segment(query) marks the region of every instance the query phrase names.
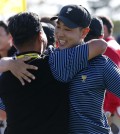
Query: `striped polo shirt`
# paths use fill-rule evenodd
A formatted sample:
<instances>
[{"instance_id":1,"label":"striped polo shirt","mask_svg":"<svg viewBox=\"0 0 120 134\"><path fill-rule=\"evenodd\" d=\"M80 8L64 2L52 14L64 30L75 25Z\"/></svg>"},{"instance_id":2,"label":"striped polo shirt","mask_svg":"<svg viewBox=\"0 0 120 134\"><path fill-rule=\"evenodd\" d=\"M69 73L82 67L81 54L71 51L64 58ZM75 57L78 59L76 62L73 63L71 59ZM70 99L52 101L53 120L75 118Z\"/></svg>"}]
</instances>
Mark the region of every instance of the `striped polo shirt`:
<instances>
[{"instance_id":1,"label":"striped polo shirt","mask_svg":"<svg viewBox=\"0 0 120 134\"><path fill-rule=\"evenodd\" d=\"M110 132L110 128L107 122L107 119L104 113L103 108L104 99L104 95L106 91L106 87L108 89L119 97L120 97L120 71L114 63L107 57L103 56L99 56L89 61L87 67L81 71L78 69L80 69L78 64L82 64L76 59L80 58L79 53L74 51L74 55L78 56L75 60L73 57L73 61L70 61L69 68L66 63L65 61L64 64L64 69L62 59L66 58L64 54L62 55L58 54L57 56L58 60L54 60L53 64L49 64L51 65L52 72L54 72L54 77L55 75L56 79L61 80L65 82L69 81L70 83L69 93L70 107L69 130L70 134L109 134ZM75 67L73 63L75 63L77 67ZM71 72L67 71L70 69Z\"/></svg>"},{"instance_id":2,"label":"striped polo shirt","mask_svg":"<svg viewBox=\"0 0 120 134\"><path fill-rule=\"evenodd\" d=\"M2 101L0 97L0 110L6 111L5 110L5 106Z\"/></svg>"},{"instance_id":3,"label":"striped polo shirt","mask_svg":"<svg viewBox=\"0 0 120 134\"><path fill-rule=\"evenodd\" d=\"M58 80L62 82L70 82L77 73L78 72L88 66L88 60L89 48L87 44L81 44L83 45L78 45L71 48L61 49L63 50L57 49L56 50L53 46L49 46L49 51L48 49L49 55L49 64L54 77Z\"/></svg>"},{"instance_id":4,"label":"striped polo shirt","mask_svg":"<svg viewBox=\"0 0 120 134\"><path fill-rule=\"evenodd\" d=\"M6 111L5 110L5 106L2 101L0 97L0 110ZM0 75L1 75L1 74L0 73Z\"/></svg>"}]
</instances>

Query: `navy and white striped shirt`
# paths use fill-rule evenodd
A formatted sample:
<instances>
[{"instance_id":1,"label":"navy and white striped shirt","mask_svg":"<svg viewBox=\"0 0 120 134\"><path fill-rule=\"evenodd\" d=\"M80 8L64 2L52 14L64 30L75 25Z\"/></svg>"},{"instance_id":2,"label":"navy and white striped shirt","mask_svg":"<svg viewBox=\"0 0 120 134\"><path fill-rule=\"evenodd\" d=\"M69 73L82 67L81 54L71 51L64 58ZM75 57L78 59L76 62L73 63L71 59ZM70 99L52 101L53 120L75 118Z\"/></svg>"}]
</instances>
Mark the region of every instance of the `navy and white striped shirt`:
<instances>
[{"instance_id":1,"label":"navy and white striped shirt","mask_svg":"<svg viewBox=\"0 0 120 134\"><path fill-rule=\"evenodd\" d=\"M49 49L49 64L51 68L51 70L55 78L60 81L65 82L70 82L75 75L76 74L81 70L83 70L86 66L87 68L88 63L88 59L89 49L87 44L83 44L85 45L79 45L71 48L67 48L62 50L53 48L52 45Z\"/></svg>"},{"instance_id":2,"label":"navy and white striped shirt","mask_svg":"<svg viewBox=\"0 0 120 134\"><path fill-rule=\"evenodd\" d=\"M65 82L70 81L70 92L69 96L70 102L70 118L69 122L70 128L70 134L109 134L110 132L110 128L107 122L107 120L103 110L103 106L105 90L106 88L120 97L120 71L114 63L107 57L99 56L89 61L88 65L85 70L80 71L79 69L81 69L78 64L82 63L81 62L81 61L77 59L80 58L78 53L75 54L75 50L73 51L74 55L76 55L75 60L73 56L73 60L69 61L69 57L66 57L66 53L61 54L57 54L53 53L55 58L56 58L57 56L58 60L53 60L51 66L52 71L56 79L61 80ZM75 67L73 63L77 64L76 65ZM64 58L65 58L67 59L65 61ZM69 67L67 65L68 63Z\"/></svg>"},{"instance_id":3,"label":"navy and white striped shirt","mask_svg":"<svg viewBox=\"0 0 120 134\"><path fill-rule=\"evenodd\" d=\"M0 110L6 111L5 110L5 106L2 101L0 97ZM0 74L1 76L1 72Z\"/></svg>"},{"instance_id":4,"label":"navy and white striped shirt","mask_svg":"<svg viewBox=\"0 0 120 134\"><path fill-rule=\"evenodd\" d=\"M5 110L5 106L2 101L0 97L0 110L6 111Z\"/></svg>"}]
</instances>

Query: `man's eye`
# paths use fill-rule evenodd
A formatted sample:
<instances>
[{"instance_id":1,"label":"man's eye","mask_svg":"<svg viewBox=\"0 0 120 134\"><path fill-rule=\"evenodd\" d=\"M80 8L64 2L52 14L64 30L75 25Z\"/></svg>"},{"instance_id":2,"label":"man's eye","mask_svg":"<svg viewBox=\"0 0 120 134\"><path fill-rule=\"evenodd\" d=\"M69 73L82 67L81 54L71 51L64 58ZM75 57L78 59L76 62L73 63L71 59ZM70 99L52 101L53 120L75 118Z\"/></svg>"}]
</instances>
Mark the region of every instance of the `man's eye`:
<instances>
[{"instance_id":1,"label":"man's eye","mask_svg":"<svg viewBox=\"0 0 120 134\"><path fill-rule=\"evenodd\" d=\"M64 29L67 31L71 31L71 29L66 29L68 28Z\"/></svg>"},{"instance_id":2,"label":"man's eye","mask_svg":"<svg viewBox=\"0 0 120 134\"><path fill-rule=\"evenodd\" d=\"M57 25L56 28L60 28L61 27Z\"/></svg>"}]
</instances>

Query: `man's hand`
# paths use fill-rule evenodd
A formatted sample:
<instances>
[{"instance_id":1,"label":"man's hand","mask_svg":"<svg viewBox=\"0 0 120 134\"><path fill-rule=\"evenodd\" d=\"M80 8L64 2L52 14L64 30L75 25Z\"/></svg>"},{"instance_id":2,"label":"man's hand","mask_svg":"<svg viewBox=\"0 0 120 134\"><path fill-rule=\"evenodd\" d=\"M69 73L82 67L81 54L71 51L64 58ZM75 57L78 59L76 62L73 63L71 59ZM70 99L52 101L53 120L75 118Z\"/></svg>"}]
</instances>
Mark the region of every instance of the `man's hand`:
<instances>
[{"instance_id":1,"label":"man's hand","mask_svg":"<svg viewBox=\"0 0 120 134\"><path fill-rule=\"evenodd\" d=\"M31 81L32 78L34 81L35 77L35 76L28 71L27 70L27 69L31 69L36 70L38 69L38 67L24 63L24 61L30 60L30 57L20 58L22 59L13 60L12 58L4 57L6 58L2 58L0 62L0 66L4 67L4 68L2 71L0 68L1 73L2 72L10 70L14 76L18 78L23 86L24 85L25 85L24 79L25 80L28 82L32 82Z\"/></svg>"}]
</instances>

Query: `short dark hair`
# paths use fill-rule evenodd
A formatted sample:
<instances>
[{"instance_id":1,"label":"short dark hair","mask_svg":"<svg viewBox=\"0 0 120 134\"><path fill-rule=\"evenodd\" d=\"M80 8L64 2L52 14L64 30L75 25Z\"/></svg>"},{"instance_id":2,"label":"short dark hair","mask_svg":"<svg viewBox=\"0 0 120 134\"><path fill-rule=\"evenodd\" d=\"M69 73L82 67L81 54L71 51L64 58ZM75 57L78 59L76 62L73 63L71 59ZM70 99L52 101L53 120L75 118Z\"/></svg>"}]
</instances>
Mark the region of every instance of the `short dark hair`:
<instances>
[{"instance_id":1,"label":"short dark hair","mask_svg":"<svg viewBox=\"0 0 120 134\"><path fill-rule=\"evenodd\" d=\"M42 30L42 26L40 22L39 16L37 14L30 12L23 12L25 13L20 13L13 16L9 19L8 23L8 27L11 34L13 38L13 41L16 47L19 47L23 45L21 44L32 42L34 42L37 37L39 32Z\"/></svg>"},{"instance_id":2,"label":"short dark hair","mask_svg":"<svg viewBox=\"0 0 120 134\"><path fill-rule=\"evenodd\" d=\"M106 25L108 30L109 34L112 34L114 26L113 22L112 21L109 17L105 16L98 16L103 22L104 25Z\"/></svg>"},{"instance_id":3,"label":"short dark hair","mask_svg":"<svg viewBox=\"0 0 120 134\"><path fill-rule=\"evenodd\" d=\"M93 16L92 19L90 26L90 30L86 37L85 36L85 41L88 41L92 39L98 39L103 37L104 36L104 32L103 23L101 19L95 16Z\"/></svg>"},{"instance_id":4,"label":"short dark hair","mask_svg":"<svg viewBox=\"0 0 120 134\"><path fill-rule=\"evenodd\" d=\"M0 21L0 27L3 27L7 34L9 34L9 32L8 27L6 23L2 21Z\"/></svg>"}]
</instances>

